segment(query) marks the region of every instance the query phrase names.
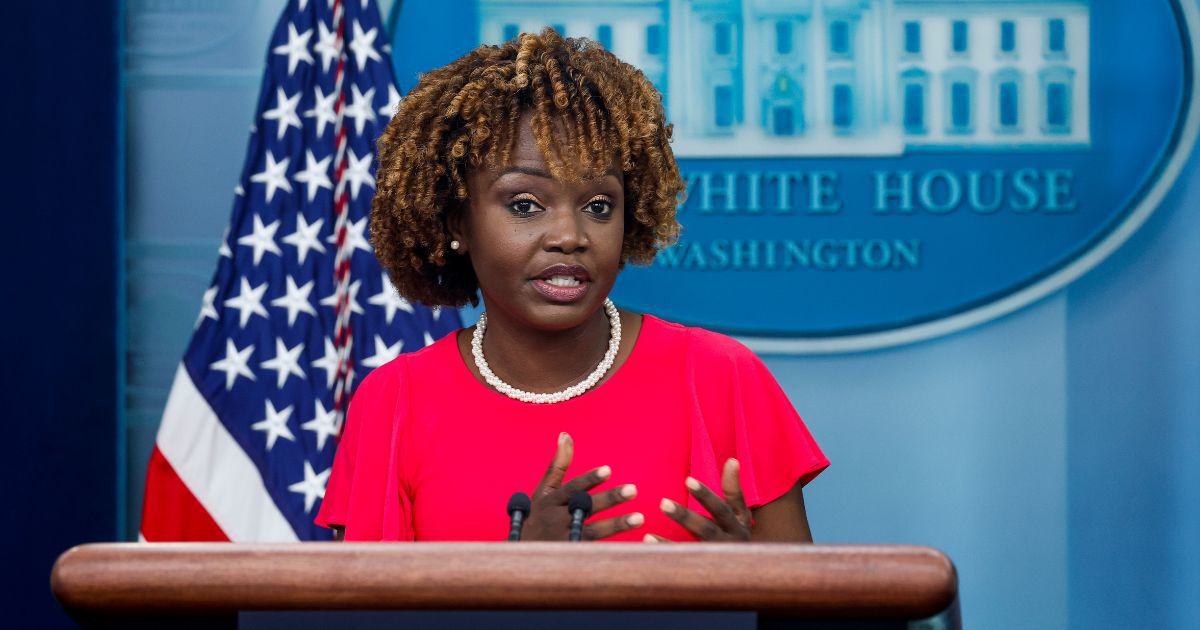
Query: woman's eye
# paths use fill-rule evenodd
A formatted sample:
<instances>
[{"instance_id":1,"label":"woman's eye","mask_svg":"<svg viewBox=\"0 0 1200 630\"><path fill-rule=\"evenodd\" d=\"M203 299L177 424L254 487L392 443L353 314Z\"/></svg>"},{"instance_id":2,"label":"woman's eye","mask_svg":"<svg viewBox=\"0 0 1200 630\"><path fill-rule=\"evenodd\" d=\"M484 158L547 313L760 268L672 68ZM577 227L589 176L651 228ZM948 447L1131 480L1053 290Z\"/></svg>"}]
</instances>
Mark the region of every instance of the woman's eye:
<instances>
[{"instance_id":1,"label":"woman's eye","mask_svg":"<svg viewBox=\"0 0 1200 630\"><path fill-rule=\"evenodd\" d=\"M528 215L533 213L537 208L536 202L526 199L517 199L509 204L509 208L514 214L521 215Z\"/></svg>"},{"instance_id":2,"label":"woman's eye","mask_svg":"<svg viewBox=\"0 0 1200 630\"><path fill-rule=\"evenodd\" d=\"M588 211L598 216L606 217L612 214L612 203L604 200L596 200L588 203Z\"/></svg>"}]
</instances>

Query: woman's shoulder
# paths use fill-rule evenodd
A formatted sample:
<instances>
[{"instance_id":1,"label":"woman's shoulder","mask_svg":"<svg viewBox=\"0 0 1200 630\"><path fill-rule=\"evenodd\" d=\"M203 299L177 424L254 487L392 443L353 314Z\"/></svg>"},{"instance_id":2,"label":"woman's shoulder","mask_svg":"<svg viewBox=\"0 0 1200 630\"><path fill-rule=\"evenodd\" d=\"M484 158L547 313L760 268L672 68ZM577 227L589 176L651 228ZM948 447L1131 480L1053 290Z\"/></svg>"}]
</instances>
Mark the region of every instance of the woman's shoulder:
<instances>
[{"instance_id":1,"label":"woman's shoulder","mask_svg":"<svg viewBox=\"0 0 1200 630\"><path fill-rule=\"evenodd\" d=\"M698 327L671 322L647 313L643 320L643 327L683 356L686 356L689 362L701 365L726 362L738 363L746 361L757 363L758 357L741 342L730 336Z\"/></svg>"}]
</instances>

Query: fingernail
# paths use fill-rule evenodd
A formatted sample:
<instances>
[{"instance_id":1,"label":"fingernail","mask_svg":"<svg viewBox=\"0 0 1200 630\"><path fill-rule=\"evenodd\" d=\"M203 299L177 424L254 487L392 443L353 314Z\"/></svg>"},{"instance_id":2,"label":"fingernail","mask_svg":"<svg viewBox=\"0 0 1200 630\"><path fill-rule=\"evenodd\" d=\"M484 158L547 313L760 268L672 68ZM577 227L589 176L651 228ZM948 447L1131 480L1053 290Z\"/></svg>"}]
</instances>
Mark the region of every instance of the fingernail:
<instances>
[{"instance_id":1,"label":"fingernail","mask_svg":"<svg viewBox=\"0 0 1200 630\"><path fill-rule=\"evenodd\" d=\"M620 488L619 492L622 497L626 499L631 499L635 497L637 493L637 489L635 485L631 484L627 484Z\"/></svg>"},{"instance_id":2,"label":"fingernail","mask_svg":"<svg viewBox=\"0 0 1200 630\"><path fill-rule=\"evenodd\" d=\"M561 432L558 439L558 446L562 446L571 439L568 433L564 432Z\"/></svg>"},{"instance_id":3,"label":"fingernail","mask_svg":"<svg viewBox=\"0 0 1200 630\"><path fill-rule=\"evenodd\" d=\"M645 520L644 515L640 513L633 513L628 516L626 520L627 524L631 527L639 527L644 524Z\"/></svg>"},{"instance_id":4,"label":"fingernail","mask_svg":"<svg viewBox=\"0 0 1200 630\"><path fill-rule=\"evenodd\" d=\"M688 476L685 481L685 484L688 489L694 491L700 491L701 484L695 478Z\"/></svg>"},{"instance_id":5,"label":"fingernail","mask_svg":"<svg viewBox=\"0 0 1200 630\"><path fill-rule=\"evenodd\" d=\"M651 534L646 534L643 539L643 542L648 543L659 543L658 539Z\"/></svg>"},{"instance_id":6,"label":"fingernail","mask_svg":"<svg viewBox=\"0 0 1200 630\"><path fill-rule=\"evenodd\" d=\"M605 465L596 470L597 476L602 479L607 479L611 474L611 469L609 465Z\"/></svg>"},{"instance_id":7,"label":"fingernail","mask_svg":"<svg viewBox=\"0 0 1200 630\"><path fill-rule=\"evenodd\" d=\"M667 498L663 498L660 504L660 509L664 512L669 514L675 512L677 508L677 504L673 501Z\"/></svg>"},{"instance_id":8,"label":"fingernail","mask_svg":"<svg viewBox=\"0 0 1200 630\"><path fill-rule=\"evenodd\" d=\"M733 458L731 458L727 461L732 465L732 467L736 470L740 469L740 463L737 459Z\"/></svg>"}]
</instances>

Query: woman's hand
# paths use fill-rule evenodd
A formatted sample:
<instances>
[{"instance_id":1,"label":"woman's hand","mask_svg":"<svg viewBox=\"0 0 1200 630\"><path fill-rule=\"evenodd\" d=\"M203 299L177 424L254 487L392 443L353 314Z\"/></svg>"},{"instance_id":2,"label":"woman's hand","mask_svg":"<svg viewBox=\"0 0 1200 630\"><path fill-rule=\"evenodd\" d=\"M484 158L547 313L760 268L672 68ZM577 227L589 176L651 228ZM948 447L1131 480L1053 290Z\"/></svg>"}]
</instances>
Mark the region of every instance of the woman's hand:
<instances>
[{"instance_id":1,"label":"woman's hand","mask_svg":"<svg viewBox=\"0 0 1200 630\"><path fill-rule=\"evenodd\" d=\"M571 518L567 506L570 495L577 491L588 491L606 481L612 475L609 466L601 466L564 483L565 475L573 459L573 441L567 433L561 433L556 453L543 478L533 493L531 511L522 531L521 540L540 540L567 541ZM641 526L644 522L644 515L636 512L622 516L585 523L582 532L582 540L597 540ZM636 487L630 483L606 491L593 494L593 515L636 497Z\"/></svg>"},{"instance_id":2,"label":"woman's hand","mask_svg":"<svg viewBox=\"0 0 1200 630\"><path fill-rule=\"evenodd\" d=\"M722 487L724 499L692 477L687 478L686 485L690 493L713 516L711 520L667 498L662 499L661 509L670 518L706 542L750 542L752 512L747 508L738 477L739 465L736 459L730 458L725 464L722 476ZM665 538L647 533L645 542L666 542Z\"/></svg>"}]
</instances>

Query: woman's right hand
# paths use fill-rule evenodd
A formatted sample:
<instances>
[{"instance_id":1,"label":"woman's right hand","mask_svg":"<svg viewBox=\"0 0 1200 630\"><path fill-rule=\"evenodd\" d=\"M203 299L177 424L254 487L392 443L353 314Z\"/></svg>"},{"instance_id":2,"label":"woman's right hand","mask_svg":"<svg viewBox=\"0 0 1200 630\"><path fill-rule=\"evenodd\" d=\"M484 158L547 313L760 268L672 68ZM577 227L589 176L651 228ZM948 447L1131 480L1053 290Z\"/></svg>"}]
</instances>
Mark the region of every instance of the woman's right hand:
<instances>
[{"instance_id":1,"label":"woman's right hand","mask_svg":"<svg viewBox=\"0 0 1200 630\"><path fill-rule=\"evenodd\" d=\"M533 493L531 510L522 530L521 540L567 541L571 519L567 507L570 496L576 491L589 491L607 480L612 474L609 466L601 466L564 483L565 476L573 457L573 441L567 433L560 433L556 453L543 478ZM636 512L625 515L585 523L582 530L582 540L596 540L642 526L644 522L644 514ZM593 495L593 515L636 497L636 485L626 484Z\"/></svg>"}]
</instances>

